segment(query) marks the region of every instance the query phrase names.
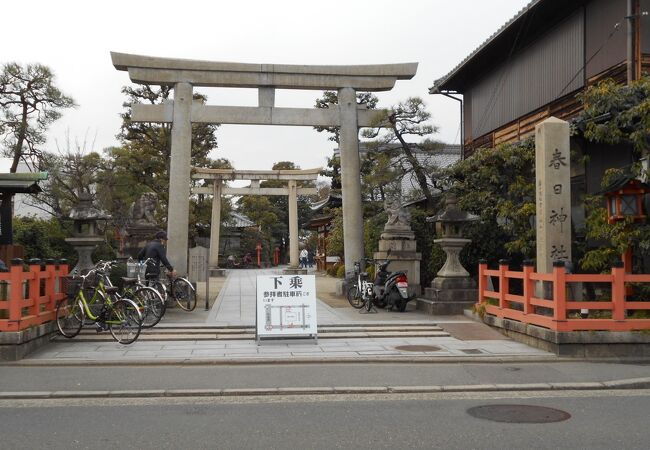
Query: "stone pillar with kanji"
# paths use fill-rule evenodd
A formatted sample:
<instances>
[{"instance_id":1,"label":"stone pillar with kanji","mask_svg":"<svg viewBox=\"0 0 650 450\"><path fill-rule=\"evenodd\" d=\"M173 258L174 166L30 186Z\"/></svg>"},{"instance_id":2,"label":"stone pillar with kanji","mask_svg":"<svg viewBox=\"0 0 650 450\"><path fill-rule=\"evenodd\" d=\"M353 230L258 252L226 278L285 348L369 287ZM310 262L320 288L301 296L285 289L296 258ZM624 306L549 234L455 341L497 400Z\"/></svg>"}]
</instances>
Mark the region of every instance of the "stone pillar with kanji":
<instances>
[{"instance_id":1,"label":"stone pillar with kanji","mask_svg":"<svg viewBox=\"0 0 650 450\"><path fill-rule=\"evenodd\" d=\"M568 122L552 117L537 125L535 133L536 174L537 262L537 273L551 273L553 269L553 261L561 260L566 262L571 261L571 195L570 172L570 132Z\"/></svg>"}]
</instances>

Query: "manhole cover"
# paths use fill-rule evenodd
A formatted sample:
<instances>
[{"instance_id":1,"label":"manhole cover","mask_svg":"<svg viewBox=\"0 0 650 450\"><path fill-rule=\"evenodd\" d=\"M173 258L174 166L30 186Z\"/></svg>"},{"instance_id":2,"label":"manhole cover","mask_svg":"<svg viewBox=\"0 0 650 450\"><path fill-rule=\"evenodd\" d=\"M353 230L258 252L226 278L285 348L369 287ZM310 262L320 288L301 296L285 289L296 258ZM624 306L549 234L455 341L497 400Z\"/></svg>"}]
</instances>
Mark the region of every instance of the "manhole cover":
<instances>
[{"instance_id":1,"label":"manhole cover","mask_svg":"<svg viewBox=\"0 0 650 450\"><path fill-rule=\"evenodd\" d=\"M515 405L499 404L497 405L486 405L474 407L467 410L468 414L474 417L498 422L515 423L548 423L566 421L572 416L564 411L552 408L528 405Z\"/></svg>"},{"instance_id":2,"label":"manhole cover","mask_svg":"<svg viewBox=\"0 0 650 450\"><path fill-rule=\"evenodd\" d=\"M481 350L477 349L461 349L462 352L468 354L482 354L483 352Z\"/></svg>"},{"instance_id":3,"label":"manhole cover","mask_svg":"<svg viewBox=\"0 0 650 450\"><path fill-rule=\"evenodd\" d=\"M439 351L441 347L429 345L401 345L403 346L399 346L395 347L396 349L401 351L418 352L428 352Z\"/></svg>"}]
</instances>

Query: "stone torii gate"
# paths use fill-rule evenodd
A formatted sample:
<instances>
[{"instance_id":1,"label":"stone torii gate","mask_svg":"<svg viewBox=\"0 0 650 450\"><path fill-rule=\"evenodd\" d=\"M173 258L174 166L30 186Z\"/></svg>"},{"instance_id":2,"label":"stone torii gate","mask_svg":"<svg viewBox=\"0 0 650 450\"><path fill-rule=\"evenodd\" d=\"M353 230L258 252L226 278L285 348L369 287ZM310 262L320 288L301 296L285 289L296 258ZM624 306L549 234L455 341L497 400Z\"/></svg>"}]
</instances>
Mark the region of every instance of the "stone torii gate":
<instances>
[{"instance_id":1,"label":"stone torii gate","mask_svg":"<svg viewBox=\"0 0 650 450\"><path fill-rule=\"evenodd\" d=\"M353 269L353 262L363 258L363 225L359 168L358 128L371 126L376 112L356 103L356 91L374 92L391 90L398 79L412 79L416 72L418 63L371 65L321 66L230 63L153 57L111 52L113 65L117 70L128 71L132 83L173 86L175 99L159 105L132 104L132 122L149 122L172 123L172 133L168 212L169 258L181 275L187 272L190 179L191 123L316 126L334 126L340 128L340 148L345 258L346 271L350 274ZM259 107L250 107L204 105L193 101L193 86L258 88ZM276 89L337 90L339 104L326 109L288 108L274 107Z\"/></svg>"},{"instance_id":2,"label":"stone torii gate","mask_svg":"<svg viewBox=\"0 0 650 450\"><path fill-rule=\"evenodd\" d=\"M290 269L294 270L298 269L299 261L298 222L298 195L312 195L317 193L317 188L297 188L297 181L315 181L322 168L302 170L243 170L225 169L193 168L192 179L214 180L211 187L199 187L191 189L193 194L213 194L211 222L209 265L211 270L218 270L218 257L221 216L221 195L288 195L290 265ZM260 180L287 180L287 187L260 187ZM223 182L229 180L251 180L251 186L237 188L225 186Z\"/></svg>"}]
</instances>

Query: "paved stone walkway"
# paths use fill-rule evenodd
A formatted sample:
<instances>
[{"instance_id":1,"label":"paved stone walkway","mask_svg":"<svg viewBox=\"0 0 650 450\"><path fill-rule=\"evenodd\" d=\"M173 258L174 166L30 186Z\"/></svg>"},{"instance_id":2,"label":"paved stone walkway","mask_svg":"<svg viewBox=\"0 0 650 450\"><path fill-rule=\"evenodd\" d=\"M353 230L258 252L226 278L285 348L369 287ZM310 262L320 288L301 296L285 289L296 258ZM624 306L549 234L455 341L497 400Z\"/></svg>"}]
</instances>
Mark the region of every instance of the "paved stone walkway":
<instances>
[{"instance_id":1,"label":"paved stone walkway","mask_svg":"<svg viewBox=\"0 0 650 450\"><path fill-rule=\"evenodd\" d=\"M452 337L436 337L432 338L382 338L360 339L338 339L303 342L279 341L264 342L258 346L254 340L218 341L220 340L141 341L125 346L112 342L80 342L58 340L30 355L27 360L58 361L62 362L81 361L111 362L120 361L135 363L141 361L173 363L188 361L216 360L273 360L310 359L324 361L336 361L350 359L370 359L384 357L391 359L434 359L447 360L451 357L466 360L509 358L534 359L554 359L554 355L510 340L486 341L462 341ZM404 350L410 346L434 346L439 349L415 351Z\"/></svg>"},{"instance_id":2,"label":"paved stone walkway","mask_svg":"<svg viewBox=\"0 0 650 450\"><path fill-rule=\"evenodd\" d=\"M262 269L260 270L231 270L225 283L213 304L207 319L205 323L220 326L255 326L256 279L257 275L270 275L283 273L278 269ZM436 323L438 318L423 313L415 310L415 305L411 302L408 313L403 313L380 310L376 313L364 314L352 308L333 308L318 299L317 304L317 325L376 323L404 323L423 322Z\"/></svg>"},{"instance_id":3,"label":"paved stone walkway","mask_svg":"<svg viewBox=\"0 0 650 450\"><path fill-rule=\"evenodd\" d=\"M334 325L351 327L348 337L319 337L318 342L311 340L289 340L267 341L259 345L252 339L201 339L193 337L189 330L196 327L217 330L221 327L251 327L255 325L255 288L257 275L279 273L279 270L232 270L209 311L201 311L201 304L193 314L176 311L164 318L160 325L144 333L164 333L165 328L175 335L159 340L140 339L132 345L124 346L113 342L108 335L104 340L58 338L51 344L28 356L26 362L57 363L86 362L161 363L251 361L267 362L360 360L383 359L429 359L433 360L502 359L512 358L554 360L554 355L505 338L487 327L462 316L431 316L415 310L413 305L404 313L380 310L375 314L361 314L351 307L333 308L319 300L317 307L317 323L323 327ZM399 325L404 328L404 337L353 337L355 329L370 326L383 327ZM440 327L440 331L423 337L414 332L409 334L408 329L418 326ZM192 323L183 323L183 317L191 317L187 314L192 314ZM203 324L196 320L204 316ZM442 332L447 325L449 332Z\"/></svg>"}]
</instances>

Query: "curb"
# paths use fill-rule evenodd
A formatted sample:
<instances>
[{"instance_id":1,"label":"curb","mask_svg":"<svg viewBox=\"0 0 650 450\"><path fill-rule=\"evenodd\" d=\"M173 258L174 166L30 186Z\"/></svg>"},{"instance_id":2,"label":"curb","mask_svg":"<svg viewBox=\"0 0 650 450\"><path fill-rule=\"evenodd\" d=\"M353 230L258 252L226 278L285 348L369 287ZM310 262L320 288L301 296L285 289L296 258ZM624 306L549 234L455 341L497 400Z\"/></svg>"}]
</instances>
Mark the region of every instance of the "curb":
<instances>
[{"instance_id":1,"label":"curb","mask_svg":"<svg viewBox=\"0 0 650 450\"><path fill-rule=\"evenodd\" d=\"M336 387L306 387L260 388L207 389L133 390L97 391L39 391L17 392L0 392L0 400L59 399L106 398L171 398L194 397L229 397L252 396L324 395L361 394L401 394L424 393L479 392L545 391L592 390L650 389L650 377L640 378L615 380L602 382L578 382L511 384L449 385L413 386Z\"/></svg>"},{"instance_id":2,"label":"curb","mask_svg":"<svg viewBox=\"0 0 650 450\"><path fill-rule=\"evenodd\" d=\"M444 363L524 363L547 362L576 362L576 358L558 357L554 355L544 356L480 356L476 355L466 356L391 356L305 357L277 358L272 357L256 358L232 358L210 359L194 358L138 359L128 360L124 359L114 360L64 359L30 359L0 363L0 366L58 367L65 366L69 367L88 366L171 366L175 365L192 366L203 365L207 366L222 365L283 365L306 364L356 364L379 363L427 364Z\"/></svg>"}]
</instances>

